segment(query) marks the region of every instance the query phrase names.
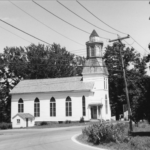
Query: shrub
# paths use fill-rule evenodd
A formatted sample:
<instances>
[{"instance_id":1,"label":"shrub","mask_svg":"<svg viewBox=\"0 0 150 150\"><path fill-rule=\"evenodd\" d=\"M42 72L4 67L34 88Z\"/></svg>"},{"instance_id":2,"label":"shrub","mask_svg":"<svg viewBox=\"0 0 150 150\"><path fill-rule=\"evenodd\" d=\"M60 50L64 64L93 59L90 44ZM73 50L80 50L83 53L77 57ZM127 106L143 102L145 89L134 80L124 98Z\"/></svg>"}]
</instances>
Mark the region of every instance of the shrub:
<instances>
[{"instance_id":1,"label":"shrub","mask_svg":"<svg viewBox=\"0 0 150 150\"><path fill-rule=\"evenodd\" d=\"M98 144L102 142L118 142L116 143L123 142L128 142L129 140L127 136L127 134L126 136L124 131L125 127L125 124L122 123L114 124L98 123L100 124L94 124L90 126L83 129L82 132L84 136L85 134L88 138L88 141L93 143L94 144Z\"/></svg>"},{"instance_id":2,"label":"shrub","mask_svg":"<svg viewBox=\"0 0 150 150\"><path fill-rule=\"evenodd\" d=\"M12 129L12 124L11 123L7 123L3 122L1 123L0 124L0 129Z\"/></svg>"},{"instance_id":3,"label":"shrub","mask_svg":"<svg viewBox=\"0 0 150 150\"><path fill-rule=\"evenodd\" d=\"M44 121L40 123L41 126L46 125L48 125L48 123Z\"/></svg>"},{"instance_id":4,"label":"shrub","mask_svg":"<svg viewBox=\"0 0 150 150\"><path fill-rule=\"evenodd\" d=\"M70 120L66 120L65 123L68 124L72 122Z\"/></svg>"},{"instance_id":5,"label":"shrub","mask_svg":"<svg viewBox=\"0 0 150 150\"><path fill-rule=\"evenodd\" d=\"M81 117L79 123L84 123L84 117Z\"/></svg>"}]
</instances>

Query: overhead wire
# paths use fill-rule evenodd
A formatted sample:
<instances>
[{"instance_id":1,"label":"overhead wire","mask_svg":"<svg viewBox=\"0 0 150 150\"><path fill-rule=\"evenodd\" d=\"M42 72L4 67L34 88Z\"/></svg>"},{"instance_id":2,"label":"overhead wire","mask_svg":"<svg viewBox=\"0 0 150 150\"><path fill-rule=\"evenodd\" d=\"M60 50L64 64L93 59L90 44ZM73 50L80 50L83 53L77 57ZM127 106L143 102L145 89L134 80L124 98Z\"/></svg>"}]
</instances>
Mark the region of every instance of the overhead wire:
<instances>
[{"instance_id":1,"label":"overhead wire","mask_svg":"<svg viewBox=\"0 0 150 150\"><path fill-rule=\"evenodd\" d=\"M146 49L139 44L132 36L130 36L134 42L135 42L143 49L147 52L149 53Z\"/></svg>"},{"instance_id":2,"label":"overhead wire","mask_svg":"<svg viewBox=\"0 0 150 150\"><path fill-rule=\"evenodd\" d=\"M128 35L128 34L120 31L114 28L106 23L95 15L84 6L77 0L75 1L81 6L92 15L104 24L114 30L123 34Z\"/></svg>"},{"instance_id":3,"label":"overhead wire","mask_svg":"<svg viewBox=\"0 0 150 150\"><path fill-rule=\"evenodd\" d=\"M75 42L75 43L83 46L84 45L80 43L62 34L52 28L44 23L33 16L26 11L21 8L17 5L11 1L9 0L10 3L19 9L32 18L46 27L58 34L73 42Z\"/></svg>"},{"instance_id":4,"label":"overhead wire","mask_svg":"<svg viewBox=\"0 0 150 150\"><path fill-rule=\"evenodd\" d=\"M99 27L90 22L79 15L74 12L66 6L60 2L61 1L56 0L58 3L69 11L81 19L93 26L105 32L112 34L117 35L117 34L106 30Z\"/></svg>"},{"instance_id":5,"label":"overhead wire","mask_svg":"<svg viewBox=\"0 0 150 150\"><path fill-rule=\"evenodd\" d=\"M126 33L125 33L114 28L108 24L106 23L95 15L90 11L88 10L90 9L88 9L82 4L77 0L76 1L77 3L87 11L93 16L98 19L98 20L106 25L116 31L126 35L130 35ZM140 45L134 38L130 36L134 42L136 42L144 51L148 52L145 48Z\"/></svg>"},{"instance_id":6,"label":"overhead wire","mask_svg":"<svg viewBox=\"0 0 150 150\"><path fill-rule=\"evenodd\" d=\"M92 34L88 32L72 24L58 16L53 13L45 8L45 7L42 6L38 3L33 0L31 1L36 4L36 5L40 7L49 13L62 21L75 28L87 34ZM101 38L109 40L110 39L103 37L99 37Z\"/></svg>"},{"instance_id":7,"label":"overhead wire","mask_svg":"<svg viewBox=\"0 0 150 150\"><path fill-rule=\"evenodd\" d=\"M16 29L17 30L18 30L27 35L32 37L33 38L42 42L49 45L53 45L40 39L22 30L18 28L7 22L1 19L0 20L0 21Z\"/></svg>"},{"instance_id":8,"label":"overhead wire","mask_svg":"<svg viewBox=\"0 0 150 150\"><path fill-rule=\"evenodd\" d=\"M29 43L33 43L29 41L14 33L5 28L1 26L0 27L1 28L6 31L20 38Z\"/></svg>"}]
</instances>

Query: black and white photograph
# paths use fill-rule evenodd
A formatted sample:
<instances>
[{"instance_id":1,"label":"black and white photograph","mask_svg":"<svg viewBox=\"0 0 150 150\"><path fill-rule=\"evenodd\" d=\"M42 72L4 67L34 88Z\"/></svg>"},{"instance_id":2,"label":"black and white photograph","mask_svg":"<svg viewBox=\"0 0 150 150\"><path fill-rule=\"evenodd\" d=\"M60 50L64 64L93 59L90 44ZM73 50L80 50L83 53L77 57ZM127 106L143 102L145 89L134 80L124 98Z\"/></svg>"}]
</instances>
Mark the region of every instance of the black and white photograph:
<instances>
[{"instance_id":1,"label":"black and white photograph","mask_svg":"<svg viewBox=\"0 0 150 150\"><path fill-rule=\"evenodd\" d=\"M150 1L146 0L42 0L0 0L0 150L150 150Z\"/></svg>"}]
</instances>

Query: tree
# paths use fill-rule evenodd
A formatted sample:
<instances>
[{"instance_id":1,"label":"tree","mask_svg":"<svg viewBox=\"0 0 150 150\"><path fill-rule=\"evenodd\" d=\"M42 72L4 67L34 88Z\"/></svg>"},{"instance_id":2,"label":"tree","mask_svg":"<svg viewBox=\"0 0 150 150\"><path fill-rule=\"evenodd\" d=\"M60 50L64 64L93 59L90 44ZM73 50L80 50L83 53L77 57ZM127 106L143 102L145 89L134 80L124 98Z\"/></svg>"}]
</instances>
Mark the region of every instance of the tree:
<instances>
[{"instance_id":1,"label":"tree","mask_svg":"<svg viewBox=\"0 0 150 150\"><path fill-rule=\"evenodd\" d=\"M133 115L134 120L138 120L144 117L144 111L142 111L142 107L141 102L142 104L145 100L145 95L147 91L145 87L145 79L146 77L148 81L150 78L144 74L146 74L145 68L146 70L146 57L142 58L141 59L140 54L136 53L134 49L133 48L125 47L125 44L122 52L122 56L124 61L128 85L129 93L129 97L131 104ZM119 50L120 46L121 45L117 42L112 45L114 46L107 46L106 48L106 52L104 56L105 61L109 71L109 88L110 100L112 108L112 113L114 116L115 114L117 119L119 119L119 114L123 114L123 104L126 104L125 88L124 83L122 69Z\"/></svg>"},{"instance_id":2,"label":"tree","mask_svg":"<svg viewBox=\"0 0 150 150\"><path fill-rule=\"evenodd\" d=\"M82 67L84 62L84 58L75 56L75 55L68 52L65 48L60 48L62 47L58 44L54 44L51 46L46 46L41 44L37 45L32 44L27 47L23 48L24 47L7 47L4 49L4 53L0 55L0 79L1 83L0 90L1 97L0 98L0 105L4 107L2 108L7 108L0 111L1 116L2 112L7 115L1 117L4 121L8 121L10 118L10 106L11 98L9 94L10 90L16 85L18 84L21 79L34 79L53 78L66 77L77 76L81 75L82 71ZM78 65L82 65L79 68Z\"/></svg>"}]
</instances>

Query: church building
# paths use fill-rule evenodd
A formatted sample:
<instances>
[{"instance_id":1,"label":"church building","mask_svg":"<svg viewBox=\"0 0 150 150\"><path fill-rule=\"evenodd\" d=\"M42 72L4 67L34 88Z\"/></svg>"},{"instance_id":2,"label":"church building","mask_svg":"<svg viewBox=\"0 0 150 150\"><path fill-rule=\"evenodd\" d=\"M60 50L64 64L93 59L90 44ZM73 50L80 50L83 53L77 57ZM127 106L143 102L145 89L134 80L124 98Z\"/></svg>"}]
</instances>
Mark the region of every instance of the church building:
<instances>
[{"instance_id":1,"label":"church building","mask_svg":"<svg viewBox=\"0 0 150 150\"><path fill-rule=\"evenodd\" d=\"M28 80L23 80L18 83L11 92L12 97L11 106L11 119L13 128L18 127L25 127L34 126L35 122L43 122L41 121L50 122L64 122L68 120L72 122L75 121L79 121L82 116L85 121L89 121L93 119L102 120L100 119L107 120L111 120L111 114L109 97L108 88L109 90L108 79L108 73L107 68L102 58L102 53L103 43L98 35L94 29L89 38L89 42L86 42L87 52L87 57L84 66L82 76L71 77L61 78L40 79Z\"/></svg>"}]
</instances>

